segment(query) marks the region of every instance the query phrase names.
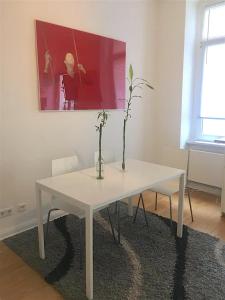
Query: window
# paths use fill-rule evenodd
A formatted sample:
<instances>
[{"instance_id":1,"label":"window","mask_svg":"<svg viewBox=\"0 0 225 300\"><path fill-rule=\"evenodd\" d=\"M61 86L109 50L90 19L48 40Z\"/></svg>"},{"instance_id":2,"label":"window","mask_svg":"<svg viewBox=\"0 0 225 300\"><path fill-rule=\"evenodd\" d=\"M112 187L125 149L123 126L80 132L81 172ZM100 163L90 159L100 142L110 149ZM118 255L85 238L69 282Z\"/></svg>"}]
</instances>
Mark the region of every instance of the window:
<instances>
[{"instance_id":1,"label":"window","mask_svg":"<svg viewBox=\"0 0 225 300\"><path fill-rule=\"evenodd\" d=\"M200 63L198 81L200 83L197 97L199 103L198 107L199 131L199 137L204 140L211 139L215 139L215 137L225 137L225 2L222 2L204 7L202 22L200 33L200 46L199 59Z\"/></svg>"}]
</instances>

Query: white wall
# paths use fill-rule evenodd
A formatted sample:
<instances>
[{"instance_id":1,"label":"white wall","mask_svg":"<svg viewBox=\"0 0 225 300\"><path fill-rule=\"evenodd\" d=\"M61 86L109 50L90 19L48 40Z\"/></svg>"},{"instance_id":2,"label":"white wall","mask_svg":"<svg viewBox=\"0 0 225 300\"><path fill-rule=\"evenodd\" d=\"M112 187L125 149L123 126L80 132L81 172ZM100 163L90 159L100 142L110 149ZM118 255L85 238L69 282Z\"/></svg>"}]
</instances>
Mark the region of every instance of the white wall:
<instances>
[{"instance_id":1,"label":"white wall","mask_svg":"<svg viewBox=\"0 0 225 300\"><path fill-rule=\"evenodd\" d=\"M156 101L154 101L155 107L155 117L153 126L155 130L156 141L155 146L155 159L158 163L184 169L187 167L187 150L183 149L187 140L191 137L191 129L193 116L194 84L194 73L196 53L196 45L195 47L197 10L198 0L179 1L175 0L160 0L158 10L158 21L157 60ZM203 185L195 184L196 188L212 193L218 193L218 189L214 188L209 188ZM207 150L204 146L205 151L213 151L212 148ZM205 167L210 170L210 163ZM204 170L202 170L201 176L204 176ZM196 149L203 149L201 147Z\"/></svg>"},{"instance_id":2,"label":"white wall","mask_svg":"<svg viewBox=\"0 0 225 300\"><path fill-rule=\"evenodd\" d=\"M157 88L154 126L156 135L155 156L155 160L159 163L181 168L185 168L187 160L187 152L179 149L184 147L186 142L190 138L190 133L192 113L193 91L193 64L195 52L194 46L195 32L195 21L196 1L176 0L159 0L158 17L157 65L157 81L156 88Z\"/></svg>"},{"instance_id":3,"label":"white wall","mask_svg":"<svg viewBox=\"0 0 225 300\"><path fill-rule=\"evenodd\" d=\"M158 28L157 55L157 83L156 87L157 91L155 127L156 143L156 160L160 163L164 163L176 166L180 166L180 161L182 165L182 159L180 159L178 150L180 143L180 130L182 95L183 61L184 48L185 26L186 1L171 1L159 0ZM170 156L171 161L167 160Z\"/></svg>"},{"instance_id":4,"label":"white wall","mask_svg":"<svg viewBox=\"0 0 225 300\"><path fill-rule=\"evenodd\" d=\"M0 6L3 15L0 19L0 25L4 26L1 38L1 67L4 71L3 90L0 103L4 117L1 121L0 127L3 128L3 174L2 197L0 201L0 208L13 206L14 215L0 220L0 237L32 224L35 211L35 197L34 188L36 179L45 177L50 175L50 165L51 159L77 153L83 166L91 165L94 151L97 147L97 137L94 126L96 122L96 111L63 112L39 112L38 107L38 95L35 44L35 35L34 20L37 19L123 40L127 42L127 63L132 63L137 75L142 75L154 85L154 57L156 26L156 1L3 1ZM148 117L153 115L151 104L154 100L154 93L149 92L141 103L134 104L133 117L128 126L128 140L127 144L129 156L151 159L153 140L145 142L144 129L151 133L153 118ZM104 145L113 149L120 155L121 147L122 111L113 111L104 134ZM17 204L25 201L27 205L27 213L16 213Z\"/></svg>"},{"instance_id":5,"label":"white wall","mask_svg":"<svg viewBox=\"0 0 225 300\"><path fill-rule=\"evenodd\" d=\"M146 105L141 105L142 111L142 133L143 159L147 161L155 161L155 142L156 138L155 131L155 106L157 102L156 95L157 91L157 87L156 80L154 80L156 76L156 54L158 50L157 40L158 32L158 0L151 3L151 8L148 12L148 21L147 26L148 28L146 36L147 47L145 49L145 59L146 63L144 67L144 74L147 74L143 77L149 79L154 88L154 91L149 90L145 90L143 94L144 96L144 104ZM139 101L137 105L139 106Z\"/></svg>"},{"instance_id":6,"label":"white wall","mask_svg":"<svg viewBox=\"0 0 225 300\"><path fill-rule=\"evenodd\" d=\"M181 116L180 123L181 121L180 140L180 147L185 148L186 143L192 135L191 128L192 130L193 108L193 102L195 95L194 89L195 89L194 79L196 70L195 71L196 59L196 35L197 13L197 1L187 1L186 4L185 29L184 50L183 75L182 100L182 105Z\"/></svg>"},{"instance_id":7,"label":"white wall","mask_svg":"<svg viewBox=\"0 0 225 300\"><path fill-rule=\"evenodd\" d=\"M3 148L2 141L2 131L3 133L2 120L3 116L2 115L2 101L0 101L0 202L1 204L2 194L2 181L3 171L3 167L2 163L3 161L2 154L3 156L2 146ZM2 54L2 48L0 45L0 100L2 99L3 95L3 72L2 63L3 59ZM0 20L2 20L3 16L2 4L0 2ZM3 29L3 25L4 24L0 23L0 40L1 40ZM1 46L1 42L0 44Z\"/></svg>"}]
</instances>

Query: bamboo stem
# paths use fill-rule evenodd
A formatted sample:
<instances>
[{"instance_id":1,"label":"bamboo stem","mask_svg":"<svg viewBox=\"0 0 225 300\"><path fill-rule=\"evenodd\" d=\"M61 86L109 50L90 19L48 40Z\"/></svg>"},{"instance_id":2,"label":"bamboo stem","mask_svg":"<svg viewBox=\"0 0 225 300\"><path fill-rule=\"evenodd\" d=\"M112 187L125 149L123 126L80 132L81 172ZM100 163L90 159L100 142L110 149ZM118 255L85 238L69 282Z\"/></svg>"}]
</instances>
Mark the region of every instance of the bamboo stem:
<instances>
[{"instance_id":1,"label":"bamboo stem","mask_svg":"<svg viewBox=\"0 0 225 300\"><path fill-rule=\"evenodd\" d=\"M102 152L101 154L102 150L101 148L102 142L102 124L100 124L99 131L99 155L98 159L99 169L98 179L103 179L102 174Z\"/></svg>"},{"instance_id":2,"label":"bamboo stem","mask_svg":"<svg viewBox=\"0 0 225 300\"><path fill-rule=\"evenodd\" d=\"M129 99L127 103L126 115L125 116L123 126L123 155L122 166L122 170L125 170L125 159L126 137L126 123L130 115L129 113L132 99L132 94L133 90L132 85L132 81L129 89Z\"/></svg>"},{"instance_id":3,"label":"bamboo stem","mask_svg":"<svg viewBox=\"0 0 225 300\"><path fill-rule=\"evenodd\" d=\"M122 169L125 170L125 152L126 138L126 121L124 118L123 129L123 158L122 165Z\"/></svg>"}]
</instances>

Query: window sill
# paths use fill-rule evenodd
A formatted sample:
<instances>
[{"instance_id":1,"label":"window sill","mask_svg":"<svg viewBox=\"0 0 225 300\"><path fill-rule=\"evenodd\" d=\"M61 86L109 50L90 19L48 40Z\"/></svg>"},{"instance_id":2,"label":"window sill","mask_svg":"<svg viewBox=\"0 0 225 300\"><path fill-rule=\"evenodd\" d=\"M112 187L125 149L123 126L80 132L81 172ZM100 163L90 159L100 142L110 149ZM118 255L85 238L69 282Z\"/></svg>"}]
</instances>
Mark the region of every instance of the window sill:
<instances>
[{"instance_id":1,"label":"window sill","mask_svg":"<svg viewBox=\"0 0 225 300\"><path fill-rule=\"evenodd\" d=\"M225 153L225 144L221 143L218 143L209 141L197 140L193 140L195 141L191 141L187 142L188 149L189 148L196 150L211 152L216 153Z\"/></svg>"}]
</instances>

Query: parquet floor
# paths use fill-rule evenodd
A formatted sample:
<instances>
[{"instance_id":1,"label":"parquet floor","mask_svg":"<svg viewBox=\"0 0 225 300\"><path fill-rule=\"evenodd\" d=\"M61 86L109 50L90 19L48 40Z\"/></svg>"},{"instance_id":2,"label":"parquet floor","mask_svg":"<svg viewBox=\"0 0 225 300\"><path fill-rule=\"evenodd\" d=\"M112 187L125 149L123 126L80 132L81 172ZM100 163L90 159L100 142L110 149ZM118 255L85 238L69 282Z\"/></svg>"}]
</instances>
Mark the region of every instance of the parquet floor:
<instances>
[{"instance_id":1,"label":"parquet floor","mask_svg":"<svg viewBox=\"0 0 225 300\"><path fill-rule=\"evenodd\" d=\"M0 242L0 300L59 300L63 298L34 271L28 266L2 242ZM192 194L192 202L194 217L194 223L191 222L190 213L187 199L185 200L184 217L184 223L189 226L197 230L211 234L225 240L225 217L221 217L220 208L220 200L214 196L201 192L194 191ZM162 216L169 217L169 202L167 197L159 195L158 200L158 208L157 213ZM146 208L150 211L156 212L154 210L155 195L149 191L144 193ZM173 219L177 220L177 194L173 198Z\"/></svg>"}]
</instances>

